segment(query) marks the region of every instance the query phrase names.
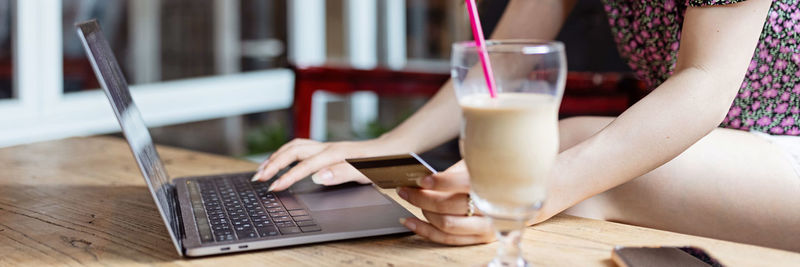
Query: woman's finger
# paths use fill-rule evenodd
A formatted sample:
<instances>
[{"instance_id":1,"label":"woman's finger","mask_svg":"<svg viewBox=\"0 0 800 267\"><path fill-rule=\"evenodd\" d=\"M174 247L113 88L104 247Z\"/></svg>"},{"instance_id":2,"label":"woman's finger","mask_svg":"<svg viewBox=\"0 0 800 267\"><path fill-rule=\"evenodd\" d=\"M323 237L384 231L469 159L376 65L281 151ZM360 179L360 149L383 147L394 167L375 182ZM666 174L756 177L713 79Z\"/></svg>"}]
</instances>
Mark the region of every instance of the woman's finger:
<instances>
[{"instance_id":1,"label":"woman's finger","mask_svg":"<svg viewBox=\"0 0 800 267\"><path fill-rule=\"evenodd\" d=\"M458 215L466 215L469 210L469 199L467 194L461 193L444 192L429 190L403 187L397 189L397 194L404 199L413 205L425 210L431 211L443 214Z\"/></svg>"},{"instance_id":2,"label":"woman's finger","mask_svg":"<svg viewBox=\"0 0 800 267\"><path fill-rule=\"evenodd\" d=\"M256 181L264 181L268 180L277 174L282 169L294 162L297 161L303 160L317 154L325 148L321 145L315 144L307 144L305 145L294 145L270 159L262 171L254 176Z\"/></svg>"},{"instance_id":3,"label":"woman's finger","mask_svg":"<svg viewBox=\"0 0 800 267\"><path fill-rule=\"evenodd\" d=\"M458 235L445 233L432 225L415 218L405 218L400 221L405 227L419 235L435 242L450 245L466 245L487 243L495 240L495 235Z\"/></svg>"},{"instance_id":4,"label":"woman's finger","mask_svg":"<svg viewBox=\"0 0 800 267\"><path fill-rule=\"evenodd\" d=\"M323 145L320 142L307 139L297 138L283 145L277 150L271 154L269 158L270 160L274 158L276 156L281 154L292 147L300 145L317 144Z\"/></svg>"},{"instance_id":5,"label":"woman's finger","mask_svg":"<svg viewBox=\"0 0 800 267\"><path fill-rule=\"evenodd\" d=\"M363 174L354 168L350 164L344 163L339 163L326 168L322 168L311 176L314 183L322 185L334 185L346 182L353 181L365 184L372 182L363 175Z\"/></svg>"},{"instance_id":6,"label":"woman's finger","mask_svg":"<svg viewBox=\"0 0 800 267\"><path fill-rule=\"evenodd\" d=\"M433 190L464 193L468 193L470 189L469 175L463 161L462 161L452 166L445 171L422 178L419 183L420 187Z\"/></svg>"},{"instance_id":7,"label":"woman's finger","mask_svg":"<svg viewBox=\"0 0 800 267\"><path fill-rule=\"evenodd\" d=\"M259 166L256 171L256 175L257 175L262 172L265 167L269 162L269 159L265 160L259 165Z\"/></svg>"},{"instance_id":8,"label":"woman's finger","mask_svg":"<svg viewBox=\"0 0 800 267\"><path fill-rule=\"evenodd\" d=\"M494 232L489 218L481 216L457 216L444 214L423 210L423 214L430 224L443 232L450 234L465 235L492 235Z\"/></svg>"},{"instance_id":9,"label":"woman's finger","mask_svg":"<svg viewBox=\"0 0 800 267\"><path fill-rule=\"evenodd\" d=\"M300 180L325 167L342 161L342 157L330 152L327 148L326 150L319 153L317 153L310 157L302 159L298 164L290 169L273 183L270 187L270 191L281 191L286 189L293 184Z\"/></svg>"}]
</instances>

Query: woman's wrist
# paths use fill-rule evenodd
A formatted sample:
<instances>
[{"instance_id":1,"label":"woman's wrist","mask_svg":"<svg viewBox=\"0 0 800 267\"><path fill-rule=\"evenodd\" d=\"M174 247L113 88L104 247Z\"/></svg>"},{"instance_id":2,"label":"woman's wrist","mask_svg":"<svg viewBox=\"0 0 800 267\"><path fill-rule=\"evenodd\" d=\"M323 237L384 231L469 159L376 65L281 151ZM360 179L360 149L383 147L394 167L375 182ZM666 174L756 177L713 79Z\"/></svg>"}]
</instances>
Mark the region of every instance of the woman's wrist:
<instances>
[{"instance_id":1,"label":"woman's wrist","mask_svg":"<svg viewBox=\"0 0 800 267\"><path fill-rule=\"evenodd\" d=\"M408 142L409 138L403 138L402 134L395 133L396 130L393 130L383 134L377 138L370 140L370 141L375 143L389 154L402 153L409 152L413 152L417 153L417 145L412 142Z\"/></svg>"}]
</instances>

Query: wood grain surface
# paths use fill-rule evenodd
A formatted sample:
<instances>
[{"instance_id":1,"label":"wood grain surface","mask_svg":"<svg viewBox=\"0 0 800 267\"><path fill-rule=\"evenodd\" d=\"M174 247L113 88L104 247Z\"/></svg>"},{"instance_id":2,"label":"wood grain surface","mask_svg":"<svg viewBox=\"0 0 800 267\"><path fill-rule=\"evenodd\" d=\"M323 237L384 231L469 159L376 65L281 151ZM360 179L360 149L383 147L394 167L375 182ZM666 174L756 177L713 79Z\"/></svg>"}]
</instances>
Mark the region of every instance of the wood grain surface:
<instances>
[{"instance_id":1,"label":"wood grain surface","mask_svg":"<svg viewBox=\"0 0 800 267\"><path fill-rule=\"evenodd\" d=\"M248 266L253 265L306 266L356 265L363 266L474 266L488 261L494 254L495 244L455 247L435 244L415 236L388 236L273 249L228 255L197 258L181 258L177 255L128 147L123 140L111 136L68 139L0 149L0 266L14 266L65 265L69 266L100 265ZM731 266L800 266L800 254L784 251L608 222L559 215L549 221L526 229L523 242L524 255L531 263L548 266L614 266L610 259L611 249L619 245L629 246L688 245L702 247L724 264ZM166 147L158 147L171 177L245 171L253 170L257 165L247 161ZM398 200L393 191L383 191ZM415 214L420 215L418 210L406 205Z\"/></svg>"}]
</instances>

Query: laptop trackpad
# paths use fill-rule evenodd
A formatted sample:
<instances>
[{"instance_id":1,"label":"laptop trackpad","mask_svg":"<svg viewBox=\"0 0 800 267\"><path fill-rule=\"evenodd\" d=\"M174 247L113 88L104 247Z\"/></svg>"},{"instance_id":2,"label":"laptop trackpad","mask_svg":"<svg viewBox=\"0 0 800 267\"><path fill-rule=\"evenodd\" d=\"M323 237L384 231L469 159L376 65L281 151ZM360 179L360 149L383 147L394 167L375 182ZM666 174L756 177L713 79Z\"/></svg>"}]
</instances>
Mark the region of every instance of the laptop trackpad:
<instances>
[{"instance_id":1,"label":"laptop trackpad","mask_svg":"<svg viewBox=\"0 0 800 267\"><path fill-rule=\"evenodd\" d=\"M334 188L328 188L328 190L323 190L314 192L296 193L295 196L301 200L311 211L318 211L349 208L380 205L391 204L384 196L371 186L365 185L359 186L353 186Z\"/></svg>"}]
</instances>

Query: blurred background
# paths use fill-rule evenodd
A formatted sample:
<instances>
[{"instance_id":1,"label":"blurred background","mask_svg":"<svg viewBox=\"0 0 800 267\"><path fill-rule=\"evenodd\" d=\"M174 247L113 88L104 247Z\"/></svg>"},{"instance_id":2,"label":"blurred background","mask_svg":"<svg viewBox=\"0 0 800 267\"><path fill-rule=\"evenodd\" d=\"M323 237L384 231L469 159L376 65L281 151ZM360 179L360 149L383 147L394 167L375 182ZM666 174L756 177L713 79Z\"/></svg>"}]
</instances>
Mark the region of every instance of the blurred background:
<instances>
[{"instance_id":1,"label":"blurred background","mask_svg":"<svg viewBox=\"0 0 800 267\"><path fill-rule=\"evenodd\" d=\"M119 128L75 33L74 23L94 18L99 21L156 142L196 150L258 160L292 138L299 137L321 140L350 140L376 137L400 123L424 103L449 76L449 55L452 42L472 39L462 0L46 0L0 0L0 147L69 137L119 133ZM640 86L618 57L600 0L580 0L558 38L566 43L570 74L562 115L616 115L637 99ZM508 0L479 1L480 15L487 33L491 33ZM454 147L446 145L439 149L452 154Z\"/></svg>"}]
</instances>

